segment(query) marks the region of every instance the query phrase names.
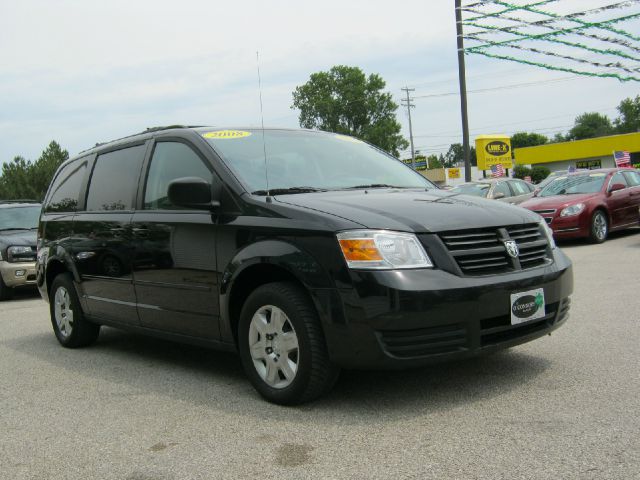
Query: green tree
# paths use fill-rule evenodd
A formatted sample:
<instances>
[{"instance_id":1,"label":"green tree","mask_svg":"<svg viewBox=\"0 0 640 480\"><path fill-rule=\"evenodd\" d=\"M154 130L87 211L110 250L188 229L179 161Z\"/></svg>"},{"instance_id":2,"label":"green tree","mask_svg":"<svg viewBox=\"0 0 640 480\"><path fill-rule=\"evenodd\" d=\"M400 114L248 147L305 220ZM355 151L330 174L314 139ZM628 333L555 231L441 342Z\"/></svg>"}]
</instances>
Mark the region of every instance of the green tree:
<instances>
[{"instance_id":1,"label":"green tree","mask_svg":"<svg viewBox=\"0 0 640 480\"><path fill-rule=\"evenodd\" d=\"M591 138L608 135L613 133L613 127L609 118L605 115L595 112L590 112L579 115L575 120L573 128L569 132L567 136L567 140L577 140Z\"/></svg>"},{"instance_id":2,"label":"green tree","mask_svg":"<svg viewBox=\"0 0 640 480\"><path fill-rule=\"evenodd\" d=\"M29 199L42 200L48 188L50 182L59 165L69 158L68 152L60 147L57 142L53 140L34 163L19 156L15 157L12 162L5 163L2 167L2 174L0 178L0 199Z\"/></svg>"},{"instance_id":3,"label":"green tree","mask_svg":"<svg viewBox=\"0 0 640 480\"><path fill-rule=\"evenodd\" d=\"M616 132L621 134L626 133L640 132L640 94L634 98L627 98L621 101L621 102L617 108L620 114L620 116L614 121Z\"/></svg>"},{"instance_id":4,"label":"green tree","mask_svg":"<svg viewBox=\"0 0 640 480\"><path fill-rule=\"evenodd\" d=\"M527 176L531 176L531 169L528 167L521 165L516 165L513 169L513 173L515 178L523 179Z\"/></svg>"},{"instance_id":5,"label":"green tree","mask_svg":"<svg viewBox=\"0 0 640 480\"><path fill-rule=\"evenodd\" d=\"M464 163L464 154L463 145L460 143L454 143L450 145L449 149L445 155L444 158L443 166L447 168L452 168ZM472 166L476 166L477 164L476 152L474 147L470 147L470 162Z\"/></svg>"},{"instance_id":6,"label":"green tree","mask_svg":"<svg viewBox=\"0 0 640 480\"><path fill-rule=\"evenodd\" d=\"M433 154L427 157L427 162L430 169L438 168L442 168L443 164L441 160L437 155ZM442 157L442 155L439 156Z\"/></svg>"},{"instance_id":7,"label":"green tree","mask_svg":"<svg viewBox=\"0 0 640 480\"><path fill-rule=\"evenodd\" d=\"M409 145L400 133L401 127L396 118L397 103L393 102L391 94L382 91L386 84L378 74L371 74L367 77L360 68L339 65L333 67L327 72L312 73L308 82L296 88L293 93L293 108L300 110L299 123L302 128L314 128L354 136L370 143L396 156Z\"/></svg>"},{"instance_id":8,"label":"green tree","mask_svg":"<svg viewBox=\"0 0 640 480\"><path fill-rule=\"evenodd\" d=\"M511 146L512 150L518 148L535 146L544 144L548 143L548 138L542 134L530 132L517 132L511 136Z\"/></svg>"},{"instance_id":9,"label":"green tree","mask_svg":"<svg viewBox=\"0 0 640 480\"><path fill-rule=\"evenodd\" d=\"M531 170L531 176L532 182L537 184L549 176L550 172L549 168L542 166L534 166Z\"/></svg>"}]
</instances>

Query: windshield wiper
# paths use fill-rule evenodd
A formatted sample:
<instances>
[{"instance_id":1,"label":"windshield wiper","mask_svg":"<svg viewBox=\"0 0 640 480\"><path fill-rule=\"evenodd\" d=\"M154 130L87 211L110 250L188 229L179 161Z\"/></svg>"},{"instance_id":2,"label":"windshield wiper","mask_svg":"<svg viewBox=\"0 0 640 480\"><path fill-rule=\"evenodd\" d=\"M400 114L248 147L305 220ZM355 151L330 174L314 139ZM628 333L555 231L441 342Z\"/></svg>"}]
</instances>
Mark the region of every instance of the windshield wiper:
<instances>
[{"instance_id":1,"label":"windshield wiper","mask_svg":"<svg viewBox=\"0 0 640 480\"><path fill-rule=\"evenodd\" d=\"M355 189L376 188L413 188L411 187L401 187L393 185L380 183L378 184L366 184L347 187L344 188L344 190ZM418 188L420 187L415 187Z\"/></svg>"},{"instance_id":2,"label":"windshield wiper","mask_svg":"<svg viewBox=\"0 0 640 480\"><path fill-rule=\"evenodd\" d=\"M25 228L27 227L11 227L9 228L0 228L0 231L17 230L31 230L36 228L38 227Z\"/></svg>"},{"instance_id":3,"label":"windshield wiper","mask_svg":"<svg viewBox=\"0 0 640 480\"><path fill-rule=\"evenodd\" d=\"M324 192L328 190L314 187L306 186L299 186L301 187L278 188L266 190L261 190L253 191L252 194L257 195L267 195L267 193L270 195L295 194L304 193L320 192Z\"/></svg>"}]
</instances>

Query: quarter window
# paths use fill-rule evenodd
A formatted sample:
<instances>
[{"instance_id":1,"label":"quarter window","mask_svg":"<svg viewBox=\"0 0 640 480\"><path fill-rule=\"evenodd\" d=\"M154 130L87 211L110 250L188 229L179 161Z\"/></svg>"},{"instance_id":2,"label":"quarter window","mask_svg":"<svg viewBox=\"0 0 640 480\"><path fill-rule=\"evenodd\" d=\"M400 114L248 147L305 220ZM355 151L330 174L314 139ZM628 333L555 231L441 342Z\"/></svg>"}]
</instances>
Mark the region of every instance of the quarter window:
<instances>
[{"instance_id":1,"label":"quarter window","mask_svg":"<svg viewBox=\"0 0 640 480\"><path fill-rule=\"evenodd\" d=\"M48 200L46 201L45 211L50 212L67 212L76 211L77 207L80 189L87 169L87 160L83 161L75 161L68 164L62 169L56 177L52 185Z\"/></svg>"},{"instance_id":2,"label":"quarter window","mask_svg":"<svg viewBox=\"0 0 640 480\"><path fill-rule=\"evenodd\" d=\"M99 155L94 168L87 198L87 211L97 211L128 210L132 209L141 166L144 157L145 145L138 146L126 148Z\"/></svg>"},{"instance_id":3,"label":"quarter window","mask_svg":"<svg viewBox=\"0 0 640 480\"><path fill-rule=\"evenodd\" d=\"M527 184L523 182L519 181L512 181L511 185L514 191L515 195L524 195L530 193L530 190Z\"/></svg>"},{"instance_id":4,"label":"quarter window","mask_svg":"<svg viewBox=\"0 0 640 480\"><path fill-rule=\"evenodd\" d=\"M177 142L159 142L155 147L146 183L144 205L144 209L176 209L183 208L172 205L167 196L169 183L177 178L188 177L198 177L211 182L213 174L201 158L187 145Z\"/></svg>"}]
</instances>

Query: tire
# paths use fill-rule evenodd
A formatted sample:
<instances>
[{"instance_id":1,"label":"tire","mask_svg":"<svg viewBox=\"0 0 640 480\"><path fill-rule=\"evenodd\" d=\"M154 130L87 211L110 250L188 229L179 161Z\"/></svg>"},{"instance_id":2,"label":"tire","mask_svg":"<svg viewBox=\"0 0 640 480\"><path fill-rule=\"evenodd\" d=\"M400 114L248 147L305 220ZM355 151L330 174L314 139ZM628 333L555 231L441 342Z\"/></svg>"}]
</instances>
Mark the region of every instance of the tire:
<instances>
[{"instance_id":1,"label":"tire","mask_svg":"<svg viewBox=\"0 0 640 480\"><path fill-rule=\"evenodd\" d=\"M0 277L0 301L9 300L13 298L14 294L14 289L6 285L1 276Z\"/></svg>"},{"instance_id":2,"label":"tire","mask_svg":"<svg viewBox=\"0 0 640 480\"><path fill-rule=\"evenodd\" d=\"M71 274L63 273L56 276L51 286L49 299L51 320L55 335L60 344L67 348L76 348L91 345L97 340L100 329L99 325L89 322L85 317L80 304Z\"/></svg>"},{"instance_id":3,"label":"tire","mask_svg":"<svg viewBox=\"0 0 640 480\"><path fill-rule=\"evenodd\" d=\"M340 370L330 362L319 319L314 306L305 291L294 283L284 282L265 284L253 291L246 300L242 308L238 329L238 346L244 370L255 389L268 401L282 405L293 405L312 401L330 390L337 379Z\"/></svg>"},{"instance_id":4,"label":"tire","mask_svg":"<svg viewBox=\"0 0 640 480\"><path fill-rule=\"evenodd\" d=\"M589 238L592 243L603 243L607 239L609 230L608 229L608 221L606 213L602 210L596 210L593 214L591 219L590 226L590 234Z\"/></svg>"}]
</instances>

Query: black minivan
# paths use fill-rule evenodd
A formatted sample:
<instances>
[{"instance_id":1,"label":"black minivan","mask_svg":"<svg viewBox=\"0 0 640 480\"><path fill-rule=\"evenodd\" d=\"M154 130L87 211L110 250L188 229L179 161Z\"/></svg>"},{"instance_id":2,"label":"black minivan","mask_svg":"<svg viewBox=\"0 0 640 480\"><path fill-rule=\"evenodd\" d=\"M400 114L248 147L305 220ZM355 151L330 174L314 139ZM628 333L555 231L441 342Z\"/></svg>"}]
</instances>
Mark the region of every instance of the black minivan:
<instances>
[{"instance_id":1,"label":"black minivan","mask_svg":"<svg viewBox=\"0 0 640 480\"><path fill-rule=\"evenodd\" d=\"M313 400L332 387L341 368L405 368L446 360L463 358L520 344L547 334L566 321L573 285L571 262L555 245L546 223L535 213L510 205L443 191L393 157L353 137L309 130L172 127L154 129L87 150L59 167L45 198L38 234L37 282L43 298L49 301L53 331L63 347L83 347L97 340L101 324L185 342L239 352L245 371L257 391L272 403L293 404Z\"/></svg>"}]
</instances>

